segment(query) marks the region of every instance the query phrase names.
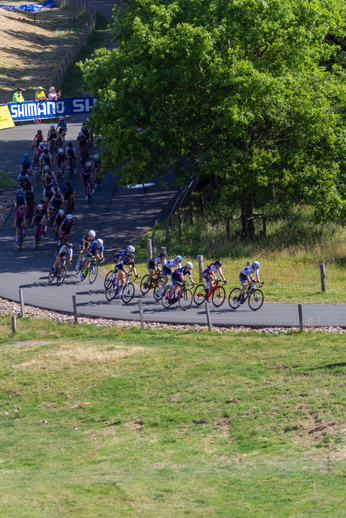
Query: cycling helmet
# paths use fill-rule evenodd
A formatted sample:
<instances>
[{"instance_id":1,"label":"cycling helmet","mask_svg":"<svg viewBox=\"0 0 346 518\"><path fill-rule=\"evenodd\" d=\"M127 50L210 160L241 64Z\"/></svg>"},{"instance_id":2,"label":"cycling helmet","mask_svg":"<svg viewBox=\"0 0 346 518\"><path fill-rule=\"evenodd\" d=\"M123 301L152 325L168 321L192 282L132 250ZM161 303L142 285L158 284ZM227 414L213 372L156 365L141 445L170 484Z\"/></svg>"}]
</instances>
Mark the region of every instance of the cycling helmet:
<instances>
[{"instance_id":1,"label":"cycling helmet","mask_svg":"<svg viewBox=\"0 0 346 518\"><path fill-rule=\"evenodd\" d=\"M88 162L85 164L87 168L91 168L92 164L89 162Z\"/></svg>"},{"instance_id":2,"label":"cycling helmet","mask_svg":"<svg viewBox=\"0 0 346 518\"><path fill-rule=\"evenodd\" d=\"M44 150L44 153L48 153L48 149L46 147Z\"/></svg>"},{"instance_id":3,"label":"cycling helmet","mask_svg":"<svg viewBox=\"0 0 346 518\"><path fill-rule=\"evenodd\" d=\"M72 219L72 215L71 214L67 214L66 218L67 220L71 220Z\"/></svg>"},{"instance_id":4,"label":"cycling helmet","mask_svg":"<svg viewBox=\"0 0 346 518\"><path fill-rule=\"evenodd\" d=\"M42 130L39 129L37 132L37 134L42 134Z\"/></svg>"},{"instance_id":5,"label":"cycling helmet","mask_svg":"<svg viewBox=\"0 0 346 518\"><path fill-rule=\"evenodd\" d=\"M217 261L216 260L214 264L216 265L214 266L222 266L222 261L218 260Z\"/></svg>"},{"instance_id":6,"label":"cycling helmet","mask_svg":"<svg viewBox=\"0 0 346 518\"><path fill-rule=\"evenodd\" d=\"M64 117L62 115L60 118L60 121L63 121L64 119Z\"/></svg>"},{"instance_id":7,"label":"cycling helmet","mask_svg":"<svg viewBox=\"0 0 346 518\"><path fill-rule=\"evenodd\" d=\"M56 128L55 127L52 123L52 125L50 125L50 129L52 130Z\"/></svg>"},{"instance_id":8,"label":"cycling helmet","mask_svg":"<svg viewBox=\"0 0 346 518\"><path fill-rule=\"evenodd\" d=\"M70 242L66 243L66 245L68 248L72 248L73 247L72 243L68 243Z\"/></svg>"},{"instance_id":9,"label":"cycling helmet","mask_svg":"<svg viewBox=\"0 0 346 518\"><path fill-rule=\"evenodd\" d=\"M38 210L42 210L43 209L43 205L42 204L38 204L37 208Z\"/></svg>"},{"instance_id":10,"label":"cycling helmet","mask_svg":"<svg viewBox=\"0 0 346 518\"><path fill-rule=\"evenodd\" d=\"M70 141L67 145L67 147L72 147L72 143Z\"/></svg>"},{"instance_id":11,"label":"cycling helmet","mask_svg":"<svg viewBox=\"0 0 346 518\"><path fill-rule=\"evenodd\" d=\"M163 251L164 252L161 252L159 256L162 257L167 257L167 252Z\"/></svg>"},{"instance_id":12,"label":"cycling helmet","mask_svg":"<svg viewBox=\"0 0 346 518\"><path fill-rule=\"evenodd\" d=\"M98 159L98 154L95 154L94 157L95 160Z\"/></svg>"},{"instance_id":13,"label":"cycling helmet","mask_svg":"<svg viewBox=\"0 0 346 518\"><path fill-rule=\"evenodd\" d=\"M89 232L89 236L93 238L97 237L96 236L96 232L94 230L90 230Z\"/></svg>"},{"instance_id":14,"label":"cycling helmet","mask_svg":"<svg viewBox=\"0 0 346 518\"><path fill-rule=\"evenodd\" d=\"M180 263L184 262L183 261L183 257L181 255L177 255L175 259L177 261Z\"/></svg>"},{"instance_id":15,"label":"cycling helmet","mask_svg":"<svg viewBox=\"0 0 346 518\"><path fill-rule=\"evenodd\" d=\"M45 170L43 171L49 171L49 169L50 169L48 165L45 165L43 169Z\"/></svg>"},{"instance_id":16,"label":"cycling helmet","mask_svg":"<svg viewBox=\"0 0 346 518\"><path fill-rule=\"evenodd\" d=\"M253 264L253 266L257 267L256 268L256 269L260 268L260 263L258 261L254 261Z\"/></svg>"},{"instance_id":17,"label":"cycling helmet","mask_svg":"<svg viewBox=\"0 0 346 518\"><path fill-rule=\"evenodd\" d=\"M70 181L66 181L65 184L66 187L70 187L71 183Z\"/></svg>"},{"instance_id":18,"label":"cycling helmet","mask_svg":"<svg viewBox=\"0 0 346 518\"><path fill-rule=\"evenodd\" d=\"M44 145L42 141L39 145L39 147L43 147Z\"/></svg>"},{"instance_id":19,"label":"cycling helmet","mask_svg":"<svg viewBox=\"0 0 346 518\"><path fill-rule=\"evenodd\" d=\"M83 136L83 132L82 134L81 130L78 134L78 136Z\"/></svg>"},{"instance_id":20,"label":"cycling helmet","mask_svg":"<svg viewBox=\"0 0 346 518\"><path fill-rule=\"evenodd\" d=\"M24 154L24 159L29 159L29 154L27 153Z\"/></svg>"},{"instance_id":21,"label":"cycling helmet","mask_svg":"<svg viewBox=\"0 0 346 518\"><path fill-rule=\"evenodd\" d=\"M102 246L103 244L103 240L102 239L98 239L97 242L98 245Z\"/></svg>"},{"instance_id":22,"label":"cycling helmet","mask_svg":"<svg viewBox=\"0 0 346 518\"><path fill-rule=\"evenodd\" d=\"M23 210L23 206L19 206L18 209L19 212L22 212Z\"/></svg>"},{"instance_id":23,"label":"cycling helmet","mask_svg":"<svg viewBox=\"0 0 346 518\"><path fill-rule=\"evenodd\" d=\"M129 245L126 250L131 253L134 253L135 251L135 247L133 245Z\"/></svg>"},{"instance_id":24,"label":"cycling helmet","mask_svg":"<svg viewBox=\"0 0 346 518\"><path fill-rule=\"evenodd\" d=\"M133 261L135 259L135 255L132 253L130 253L129 256Z\"/></svg>"},{"instance_id":25,"label":"cycling helmet","mask_svg":"<svg viewBox=\"0 0 346 518\"><path fill-rule=\"evenodd\" d=\"M193 268L193 264L191 262L187 262L185 266L192 269Z\"/></svg>"},{"instance_id":26,"label":"cycling helmet","mask_svg":"<svg viewBox=\"0 0 346 518\"><path fill-rule=\"evenodd\" d=\"M64 152L65 151L61 148L59 148L58 151L59 154L63 154Z\"/></svg>"},{"instance_id":27,"label":"cycling helmet","mask_svg":"<svg viewBox=\"0 0 346 518\"><path fill-rule=\"evenodd\" d=\"M59 215L62 216L64 215L64 210L62 209L61 208L58 212Z\"/></svg>"},{"instance_id":28,"label":"cycling helmet","mask_svg":"<svg viewBox=\"0 0 346 518\"><path fill-rule=\"evenodd\" d=\"M18 189L17 191L17 195L21 195L22 193L22 189Z\"/></svg>"}]
</instances>

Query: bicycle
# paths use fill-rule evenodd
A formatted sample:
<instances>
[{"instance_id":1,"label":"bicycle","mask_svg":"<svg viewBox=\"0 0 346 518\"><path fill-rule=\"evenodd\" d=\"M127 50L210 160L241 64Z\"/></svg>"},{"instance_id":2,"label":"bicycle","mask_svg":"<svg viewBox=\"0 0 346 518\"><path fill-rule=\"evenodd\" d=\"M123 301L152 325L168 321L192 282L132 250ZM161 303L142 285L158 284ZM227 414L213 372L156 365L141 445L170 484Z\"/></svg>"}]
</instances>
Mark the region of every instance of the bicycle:
<instances>
[{"instance_id":1,"label":"bicycle","mask_svg":"<svg viewBox=\"0 0 346 518\"><path fill-rule=\"evenodd\" d=\"M66 207L66 215L68 214L72 214L72 213L74 210L74 197L73 199L72 197L66 200L65 199Z\"/></svg>"},{"instance_id":2,"label":"bicycle","mask_svg":"<svg viewBox=\"0 0 346 518\"><path fill-rule=\"evenodd\" d=\"M85 277L89 277L89 282L90 284L94 283L97 277L98 273L98 265L100 260L95 257L92 257L89 262L89 264L87 270L85 271L85 267L88 258L86 257L85 261L83 262L83 266L81 270L80 277L81 275L81 282L87 278ZM85 272L85 276L83 278L83 274L84 270Z\"/></svg>"},{"instance_id":3,"label":"bicycle","mask_svg":"<svg viewBox=\"0 0 346 518\"><path fill-rule=\"evenodd\" d=\"M122 293L121 297L122 301L126 304L130 302L134 296L135 292L135 288L134 284L130 281L130 277L134 273L129 273L126 277L125 285L122 288ZM115 285L115 278L106 290L105 293L106 299L110 302L120 293L120 289L119 284Z\"/></svg>"},{"instance_id":4,"label":"bicycle","mask_svg":"<svg viewBox=\"0 0 346 518\"><path fill-rule=\"evenodd\" d=\"M81 158L81 164L84 168L86 162L89 157L88 149L87 148L86 144L84 144L82 145Z\"/></svg>"},{"instance_id":5,"label":"bicycle","mask_svg":"<svg viewBox=\"0 0 346 518\"><path fill-rule=\"evenodd\" d=\"M52 208L49 211L49 215L50 221L52 228L54 225L55 219L57 212L58 211L54 208Z\"/></svg>"},{"instance_id":6,"label":"bicycle","mask_svg":"<svg viewBox=\"0 0 346 518\"><path fill-rule=\"evenodd\" d=\"M173 286L172 282L167 283L165 287L163 286L164 282L163 277L159 282L154 289L153 295L156 302L158 302L164 297L168 290ZM161 295L159 295L159 291L161 290Z\"/></svg>"},{"instance_id":7,"label":"bicycle","mask_svg":"<svg viewBox=\"0 0 346 518\"><path fill-rule=\"evenodd\" d=\"M59 185L60 190L61 190L63 185L64 179L64 175L63 171L59 169L57 173L57 181Z\"/></svg>"},{"instance_id":8,"label":"bicycle","mask_svg":"<svg viewBox=\"0 0 346 518\"><path fill-rule=\"evenodd\" d=\"M87 256L87 251L86 249L83 253L83 255L81 261L79 263L78 268L75 269L75 274L77 275L81 275L83 268L83 266Z\"/></svg>"},{"instance_id":9,"label":"bicycle","mask_svg":"<svg viewBox=\"0 0 346 518\"><path fill-rule=\"evenodd\" d=\"M192 291L185 286L192 285L191 283L178 283L180 288L176 294L177 301L181 309L185 311L191 307L193 300L193 295ZM171 286L169 290L166 291L164 296L160 299L164 308L168 308L172 306L170 302L170 296L173 290L173 286Z\"/></svg>"},{"instance_id":10,"label":"bicycle","mask_svg":"<svg viewBox=\"0 0 346 518\"><path fill-rule=\"evenodd\" d=\"M152 279L151 280L149 285L148 282L149 274L145 274L142 279L140 285L140 290L142 294L142 295L146 295L150 290L151 289L155 290L155 288L159 286L159 283L163 278L161 270L159 269L157 273L153 275Z\"/></svg>"},{"instance_id":11,"label":"bicycle","mask_svg":"<svg viewBox=\"0 0 346 518\"><path fill-rule=\"evenodd\" d=\"M62 265L61 263L55 268L52 266L48 275L48 283L51 284L54 280L56 277L57 281L57 285L61 285L64 281L66 277L66 261L63 261Z\"/></svg>"},{"instance_id":12,"label":"bicycle","mask_svg":"<svg viewBox=\"0 0 346 518\"><path fill-rule=\"evenodd\" d=\"M20 225L18 235L18 247L21 252L23 242L24 240L24 236L22 227Z\"/></svg>"},{"instance_id":13,"label":"bicycle","mask_svg":"<svg viewBox=\"0 0 346 518\"><path fill-rule=\"evenodd\" d=\"M91 184L92 180L89 179L87 183L87 190L88 204L91 204L92 198L92 188Z\"/></svg>"},{"instance_id":14,"label":"bicycle","mask_svg":"<svg viewBox=\"0 0 346 518\"><path fill-rule=\"evenodd\" d=\"M225 281L221 281L222 285L217 278L210 287L208 293L204 284L199 284L196 288L194 292L194 301L198 307L205 301L209 301L212 300L213 305L217 308L221 307L224 302L226 297L226 293L223 286L227 283Z\"/></svg>"},{"instance_id":15,"label":"bicycle","mask_svg":"<svg viewBox=\"0 0 346 518\"><path fill-rule=\"evenodd\" d=\"M250 308L254 311L256 311L262 307L264 300L264 296L263 292L255 287L256 281L252 284L250 284L246 287L246 291L244 293L243 298L240 304L243 305L248 298L248 304ZM228 300L230 306L234 311L239 307L238 303L239 299L239 294L241 290L238 288L234 288L230 293ZM264 284L262 282L262 287Z\"/></svg>"},{"instance_id":16,"label":"bicycle","mask_svg":"<svg viewBox=\"0 0 346 518\"><path fill-rule=\"evenodd\" d=\"M68 156L67 163L67 170L69 173L69 179L71 180L73 178L74 172L73 162L73 158L69 157Z\"/></svg>"}]
</instances>

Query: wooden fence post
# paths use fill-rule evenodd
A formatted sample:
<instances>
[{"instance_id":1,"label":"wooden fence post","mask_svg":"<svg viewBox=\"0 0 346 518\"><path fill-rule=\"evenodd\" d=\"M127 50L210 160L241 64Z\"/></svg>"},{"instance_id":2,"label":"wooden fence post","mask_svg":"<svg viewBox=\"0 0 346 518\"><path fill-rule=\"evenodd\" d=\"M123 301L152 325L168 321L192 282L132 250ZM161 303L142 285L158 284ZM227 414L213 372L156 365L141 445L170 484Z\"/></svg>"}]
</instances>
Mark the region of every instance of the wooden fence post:
<instances>
[{"instance_id":1,"label":"wooden fence post","mask_svg":"<svg viewBox=\"0 0 346 518\"><path fill-rule=\"evenodd\" d=\"M153 231L152 236L152 249L154 254L156 254L156 240L155 231Z\"/></svg>"},{"instance_id":2,"label":"wooden fence post","mask_svg":"<svg viewBox=\"0 0 346 518\"><path fill-rule=\"evenodd\" d=\"M144 329L144 320L143 309L142 300L138 300L139 313L140 315L141 328Z\"/></svg>"},{"instance_id":3,"label":"wooden fence post","mask_svg":"<svg viewBox=\"0 0 346 518\"><path fill-rule=\"evenodd\" d=\"M326 283L326 277L325 268L325 264L320 264L321 280L321 281L322 292L327 292Z\"/></svg>"},{"instance_id":4,"label":"wooden fence post","mask_svg":"<svg viewBox=\"0 0 346 518\"><path fill-rule=\"evenodd\" d=\"M74 323L77 324L78 324L78 316L77 312L76 297L74 294L72 297L73 308L74 316Z\"/></svg>"},{"instance_id":5,"label":"wooden fence post","mask_svg":"<svg viewBox=\"0 0 346 518\"><path fill-rule=\"evenodd\" d=\"M152 241L151 239L147 239L147 254L148 262L152 259L153 255L152 250Z\"/></svg>"},{"instance_id":6,"label":"wooden fence post","mask_svg":"<svg viewBox=\"0 0 346 518\"><path fill-rule=\"evenodd\" d=\"M299 326L301 332L303 329L303 320L302 309L302 305L300 304L298 304L298 310L299 322Z\"/></svg>"},{"instance_id":7,"label":"wooden fence post","mask_svg":"<svg viewBox=\"0 0 346 518\"><path fill-rule=\"evenodd\" d=\"M199 271L199 282L203 282L203 273L204 269L203 264L203 255L198 255Z\"/></svg>"},{"instance_id":8,"label":"wooden fence post","mask_svg":"<svg viewBox=\"0 0 346 518\"><path fill-rule=\"evenodd\" d=\"M16 315L14 315L11 320L12 328L12 334L14 335L16 332Z\"/></svg>"},{"instance_id":9,"label":"wooden fence post","mask_svg":"<svg viewBox=\"0 0 346 518\"><path fill-rule=\"evenodd\" d=\"M25 307L23 291L22 289L19 289L19 293L21 308L21 314L22 318L25 318Z\"/></svg>"}]
</instances>

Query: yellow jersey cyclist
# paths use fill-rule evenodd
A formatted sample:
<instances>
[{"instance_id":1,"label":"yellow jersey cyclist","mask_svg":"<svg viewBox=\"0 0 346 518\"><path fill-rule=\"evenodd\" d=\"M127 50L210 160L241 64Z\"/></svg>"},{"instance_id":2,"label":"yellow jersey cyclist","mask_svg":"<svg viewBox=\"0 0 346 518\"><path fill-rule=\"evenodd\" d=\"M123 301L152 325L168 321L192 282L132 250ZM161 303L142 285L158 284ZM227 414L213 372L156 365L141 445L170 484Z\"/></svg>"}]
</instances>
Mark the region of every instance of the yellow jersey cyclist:
<instances>
[{"instance_id":1,"label":"yellow jersey cyclist","mask_svg":"<svg viewBox=\"0 0 346 518\"><path fill-rule=\"evenodd\" d=\"M168 282L169 276L170 278L173 273L174 269L181 268L182 266L183 258L181 255L177 255L175 258L165 262L163 266L162 271L164 279L164 281L163 285L159 288L158 295L160 297Z\"/></svg>"},{"instance_id":2,"label":"yellow jersey cyclist","mask_svg":"<svg viewBox=\"0 0 346 518\"><path fill-rule=\"evenodd\" d=\"M161 271L159 267L159 265L163 265L166 263L167 253L162 251L159 255L151 259L148 263L147 267L149 271L149 276L147 281L148 282L144 284L144 288L148 288L150 285L153 275Z\"/></svg>"},{"instance_id":3,"label":"yellow jersey cyclist","mask_svg":"<svg viewBox=\"0 0 346 518\"><path fill-rule=\"evenodd\" d=\"M248 281L249 285L256 284L251 274L255 273L257 281L261 287L262 285L260 281L259 274L260 263L258 261L254 261L252 265L244 267L241 271L239 277L242 286L237 302L238 307L243 303L244 299L244 294L246 287L246 281Z\"/></svg>"},{"instance_id":4,"label":"yellow jersey cyclist","mask_svg":"<svg viewBox=\"0 0 346 518\"><path fill-rule=\"evenodd\" d=\"M47 135L47 141L50 152L53 150L54 146L57 146L58 136L58 131L56 130L54 125L52 124L50 127L50 128Z\"/></svg>"},{"instance_id":5,"label":"yellow jersey cyclist","mask_svg":"<svg viewBox=\"0 0 346 518\"><path fill-rule=\"evenodd\" d=\"M82 239L79 247L80 251L80 253L77 259L76 268L76 270L80 270L79 269L82 259L84 253L95 240L96 234L97 233L93 230L89 230L88 234L85 234Z\"/></svg>"}]
</instances>

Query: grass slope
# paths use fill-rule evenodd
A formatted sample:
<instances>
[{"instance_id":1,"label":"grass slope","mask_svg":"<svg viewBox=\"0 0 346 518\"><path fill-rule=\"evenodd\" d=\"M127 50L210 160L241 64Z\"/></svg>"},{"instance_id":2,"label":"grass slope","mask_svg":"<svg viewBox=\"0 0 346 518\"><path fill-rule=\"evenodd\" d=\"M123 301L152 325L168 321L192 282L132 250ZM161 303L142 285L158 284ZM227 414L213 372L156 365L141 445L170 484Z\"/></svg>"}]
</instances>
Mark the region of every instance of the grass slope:
<instances>
[{"instance_id":1,"label":"grass slope","mask_svg":"<svg viewBox=\"0 0 346 518\"><path fill-rule=\"evenodd\" d=\"M10 177L0 171L0 188L15 188L18 186L17 182Z\"/></svg>"},{"instance_id":2,"label":"grass slope","mask_svg":"<svg viewBox=\"0 0 346 518\"><path fill-rule=\"evenodd\" d=\"M227 335L106 329L19 320L19 334L11 340L9 319L1 318L1 344L17 341L17 345L1 348L0 443L1 517L31 518L43 514L48 517L160 517L170 518L191 517L339 517L344 516L346 462L345 445L344 336L312 334L270 336L245 334ZM84 402L93 404L69 410L69 406ZM33 341L27 344L19 342L24 339Z\"/></svg>"},{"instance_id":3,"label":"grass slope","mask_svg":"<svg viewBox=\"0 0 346 518\"><path fill-rule=\"evenodd\" d=\"M293 207L289 217L269 219L266 240L258 237L262 223L256 222L256 239L247 241L240 240L240 221L231 226L231 240L226 237L225 222L211 212L205 215L200 215L195 208L196 215L194 224L190 223L187 216L184 218L183 233L179 235L177 215L173 218L170 227L170 243L166 243L165 222L155 225L154 229L156 234L157 250L165 245L170 256L183 255L185 261L190 259L194 264L194 280L198 282L198 255L203 254L205 267L214 260L222 258L223 264L223 271L228 280L227 291L239 285L239 273L249 260L259 260L261 264L260 276L265 282L264 290L266 301L274 302L315 303L346 303L346 294L344 288L346 280L346 230L343 224L329 223L315 224L311 211L307 208ZM146 274L147 254L147 238L151 237L151 231L136 243L136 264L141 275ZM327 293L321 292L320 269L321 262L326 264ZM115 263L110 263L103 269L103 273L108 271Z\"/></svg>"}]
</instances>

